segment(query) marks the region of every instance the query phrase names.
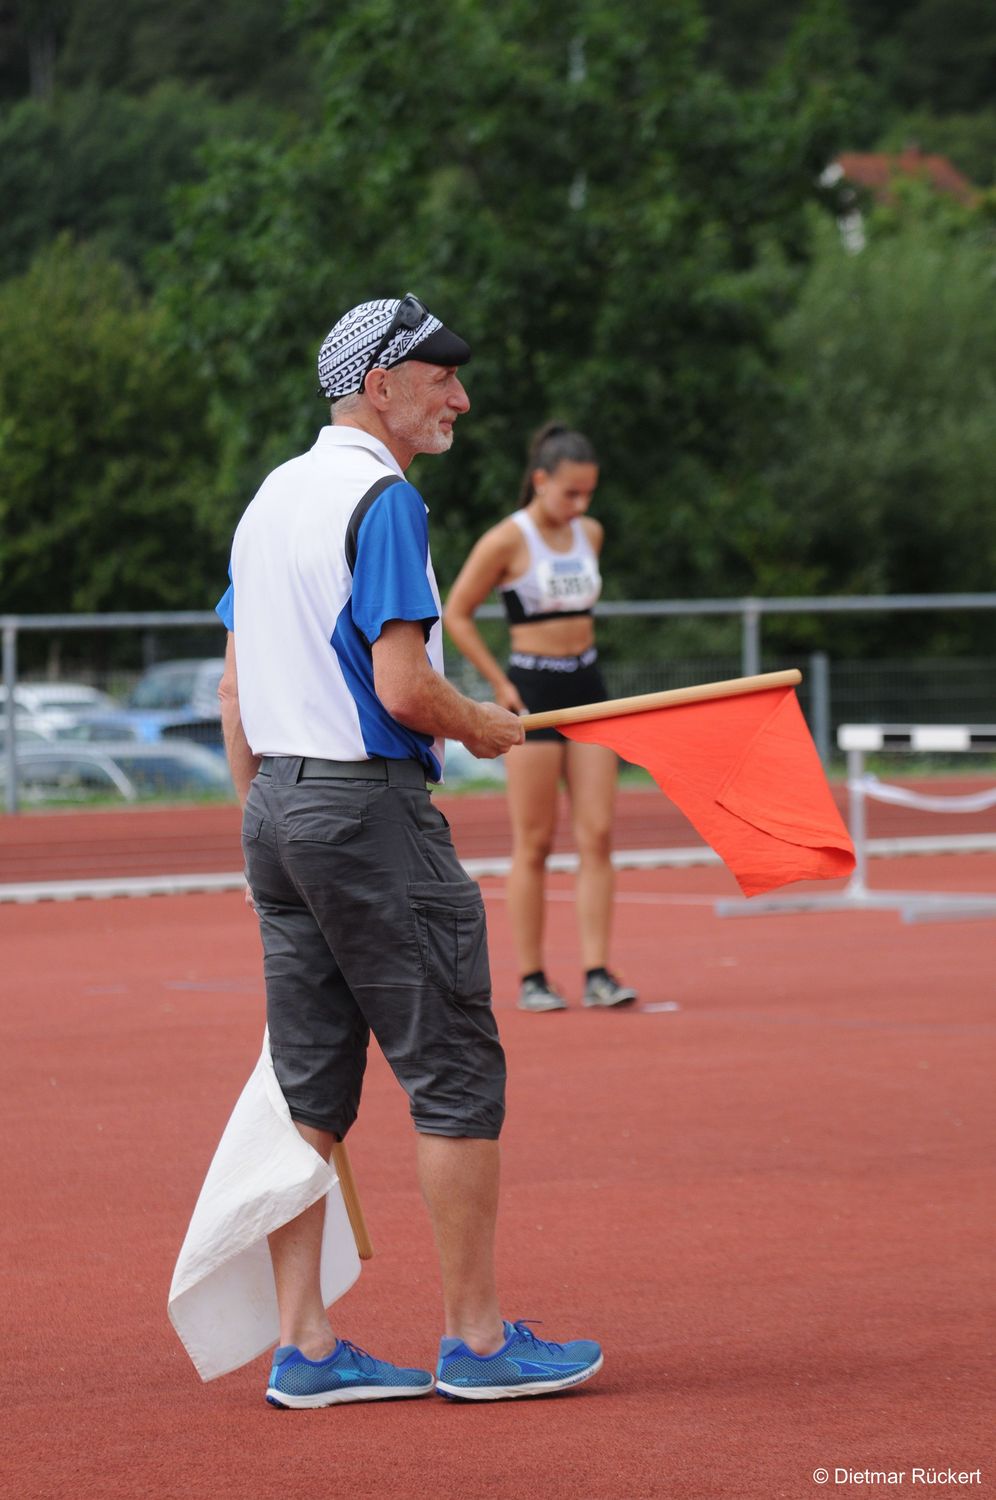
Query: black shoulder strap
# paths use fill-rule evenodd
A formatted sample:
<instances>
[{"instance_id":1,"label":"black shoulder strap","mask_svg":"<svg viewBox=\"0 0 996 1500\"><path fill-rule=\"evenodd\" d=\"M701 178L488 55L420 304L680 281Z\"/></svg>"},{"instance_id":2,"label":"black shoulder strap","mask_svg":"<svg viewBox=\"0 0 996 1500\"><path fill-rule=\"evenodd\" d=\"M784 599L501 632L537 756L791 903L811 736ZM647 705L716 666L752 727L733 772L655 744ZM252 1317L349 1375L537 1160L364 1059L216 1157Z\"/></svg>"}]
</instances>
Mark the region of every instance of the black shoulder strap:
<instances>
[{"instance_id":1,"label":"black shoulder strap","mask_svg":"<svg viewBox=\"0 0 996 1500\"><path fill-rule=\"evenodd\" d=\"M397 475L387 475L377 481L359 500L348 522L345 538L345 559L351 575L356 561L358 533L363 520L374 503L383 492L400 481Z\"/></svg>"}]
</instances>

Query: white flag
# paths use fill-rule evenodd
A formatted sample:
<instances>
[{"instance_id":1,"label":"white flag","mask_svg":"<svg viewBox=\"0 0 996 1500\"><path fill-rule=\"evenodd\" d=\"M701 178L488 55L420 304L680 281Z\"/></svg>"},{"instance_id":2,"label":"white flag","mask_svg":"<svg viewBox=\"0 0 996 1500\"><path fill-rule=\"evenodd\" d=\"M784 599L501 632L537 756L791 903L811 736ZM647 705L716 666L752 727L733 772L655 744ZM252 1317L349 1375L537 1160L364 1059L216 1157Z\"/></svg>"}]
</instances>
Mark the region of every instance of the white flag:
<instances>
[{"instance_id":1,"label":"white flag","mask_svg":"<svg viewBox=\"0 0 996 1500\"><path fill-rule=\"evenodd\" d=\"M325 1196L326 1212L321 1265L321 1289L326 1308L340 1298L358 1279L360 1263L336 1173L296 1130L274 1072L266 1035L261 1055L228 1121L202 1187L175 1269L167 1305L170 1319L203 1381L211 1380L247 1363L278 1342L279 1319L267 1236Z\"/></svg>"}]
</instances>

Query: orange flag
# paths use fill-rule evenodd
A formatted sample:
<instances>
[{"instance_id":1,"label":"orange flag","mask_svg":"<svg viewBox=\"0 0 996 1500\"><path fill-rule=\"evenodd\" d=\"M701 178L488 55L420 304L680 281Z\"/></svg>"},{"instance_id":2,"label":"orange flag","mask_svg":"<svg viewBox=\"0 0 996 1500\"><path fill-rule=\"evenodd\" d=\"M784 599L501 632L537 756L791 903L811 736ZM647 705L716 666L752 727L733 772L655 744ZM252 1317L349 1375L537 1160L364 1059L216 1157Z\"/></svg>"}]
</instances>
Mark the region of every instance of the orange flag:
<instances>
[{"instance_id":1,"label":"orange flag","mask_svg":"<svg viewBox=\"0 0 996 1500\"><path fill-rule=\"evenodd\" d=\"M799 880L847 877L856 864L852 842L835 804L794 690L781 688L557 726L562 734L574 740L612 747L625 761L643 766L730 869L747 897Z\"/></svg>"}]
</instances>

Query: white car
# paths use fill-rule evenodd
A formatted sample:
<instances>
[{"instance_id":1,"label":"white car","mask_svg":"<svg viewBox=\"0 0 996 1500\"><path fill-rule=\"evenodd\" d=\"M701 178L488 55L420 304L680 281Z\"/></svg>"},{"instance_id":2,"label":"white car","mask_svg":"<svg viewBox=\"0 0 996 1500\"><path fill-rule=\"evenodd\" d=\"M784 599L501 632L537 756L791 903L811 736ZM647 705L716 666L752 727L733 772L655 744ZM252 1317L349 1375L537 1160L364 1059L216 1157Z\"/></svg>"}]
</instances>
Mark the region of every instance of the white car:
<instances>
[{"instance_id":1,"label":"white car","mask_svg":"<svg viewBox=\"0 0 996 1500\"><path fill-rule=\"evenodd\" d=\"M186 741L151 744L113 742L104 744L63 741L45 745L31 744L17 749L17 778L18 800L24 803L79 802L95 798L121 799L131 802L160 796L180 800L186 797L234 795L234 790L226 761L215 752ZM6 763L0 760L0 788L6 785Z\"/></svg>"},{"instance_id":2,"label":"white car","mask_svg":"<svg viewBox=\"0 0 996 1500\"><path fill-rule=\"evenodd\" d=\"M39 728L26 716L17 715L15 723L15 743L19 750L22 745L45 745L51 743L56 736ZM4 719L0 716L0 752L4 751L6 744L6 724Z\"/></svg>"},{"instance_id":3,"label":"white car","mask_svg":"<svg viewBox=\"0 0 996 1500\"><path fill-rule=\"evenodd\" d=\"M492 783L499 786L504 784L506 777L504 758L485 759L474 756L462 742L447 739L445 743L445 755L443 789L454 788L470 782Z\"/></svg>"},{"instance_id":4,"label":"white car","mask_svg":"<svg viewBox=\"0 0 996 1500\"><path fill-rule=\"evenodd\" d=\"M73 728L89 714L118 708L115 700L105 693L89 685L72 682L18 682L14 689L14 706L18 723L24 715L28 725L42 733L56 735ZM7 689L0 684L0 724L5 720L7 703Z\"/></svg>"}]
</instances>

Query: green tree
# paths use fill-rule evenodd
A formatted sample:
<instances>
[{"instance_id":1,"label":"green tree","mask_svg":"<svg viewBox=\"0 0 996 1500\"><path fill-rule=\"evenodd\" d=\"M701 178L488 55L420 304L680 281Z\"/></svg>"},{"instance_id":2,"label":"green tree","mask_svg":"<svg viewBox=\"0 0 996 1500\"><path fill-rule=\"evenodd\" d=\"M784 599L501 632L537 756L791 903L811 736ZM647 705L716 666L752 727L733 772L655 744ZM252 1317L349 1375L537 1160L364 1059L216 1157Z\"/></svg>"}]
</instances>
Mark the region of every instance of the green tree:
<instances>
[{"instance_id":1,"label":"green tree","mask_svg":"<svg viewBox=\"0 0 996 1500\"><path fill-rule=\"evenodd\" d=\"M992 6L973 0L918 0L913 4L902 5L894 27L879 38L876 49L885 86L897 105L910 109L929 107L942 114L979 110L991 105L996 87L996 14Z\"/></svg>"},{"instance_id":2,"label":"green tree","mask_svg":"<svg viewBox=\"0 0 996 1500\"><path fill-rule=\"evenodd\" d=\"M56 73L60 84L69 87L91 85L142 93L167 78L202 86L216 98L226 100L248 96L281 106L290 98L300 109L308 92L309 76L305 55L298 45L302 36L286 0L219 0L207 7L199 0L73 0Z\"/></svg>"},{"instance_id":3,"label":"green tree","mask_svg":"<svg viewBox=\"0 0 996 1500\"><path fill-rule=\"evenodd\" d=\"M996 82L996 12L980 0L849 0L845 8L858 45L853 66L874 89L880 114L879 129L895 111L929 110L941 114L978 111L990 107ZM786 40L806 7L799 0L704 0L704 9L710 20L709 55L730 79L741 86L755 85L778 60ZM849 143L854 148L871 143L857 138Z\"/></svg>"},{"instance_id":4,"label":"green tree","mask_svg":"<svg viewBox=\"0 0 996 1500\"><path fill-rule=\"evenodd\" d=\"M22 272L36 251L58 234L68 231L77 239L97 239L106 253L141 273L149 249L170 236L169 197L174 187L200 177L199 152L206 140L217 136L274 133L280 122L247 105L222 106L199 92L168 82L141 99L89 88L76 93L61 93L52 104L29 100L0 110L0 198L6 206L0 230L0 277Z\"/></svg>"},{"instance_id":5,"label":"green tree","mask_svg":"<svg viewBox=\"0 0 996 1500\"><path fill-rule=\"evenodd\" d=\"M925 152L943 154L974 184L981 188L996 186L996 107L965 114L940 115L930 110L920 110L898 116L880 141L883 149L899 152L913 141Z\"/></svg>"},{"instance_id":6,"label":"green tree","mask_svg":"<svg viewBox=\"0 0 996 1500\"><path fill-rule=\"evenodd\" d=\"M170 79L201 87L219 101L247 97L282 108L289 100L300 110L309 96L310 71L304 29L289 0L219 0L207 7L198 0L0 0L0 99L50 99L63 91L84 88L142 94Z\"/></svg>"},{"instance_id":7,"label":"green tree","mask_svg":"<svg viewBox=\"0 0 996 1500\"><path fill-rule=\"evenodd\" d=\"M785 380L792 393L766 480L790 524L794 550L818 591L836 593L991 591L996 571L996 450L991 435L996 392L991 353L996 333L996 253L984 236L952 231L950 218L925 218L919 199L903 221L893 206L883 233L872 224L866 250L848 255L832 225L822 226L816 259L795 306L778 332ZM864 623L851 644L866 651L890 645L991 649L991 625L960 615L947 620L887 621Z\"/></svg>"},{"instance_id":8,"label":"green tree","mask_svg":"<svg viewBox=\"0 0 996 1500\"><path fill-rule=\"evenodd\" d=\"M174 239L159 268L161 295L179 344L193 353L214 391L214 415L225 449L221 500L234 517L267 466L307 440L323 416L312 393L314 352L333 317L362 298L413 290L468 337L477 352L468 373L474 409L449 463L423 469L426 494L448 518L437 543L441 577L451 576L472 536L513 504L528 433L552 412L590 429L604 459L599 508L610 524L609 576L614 593L683 594L739 585L750 566L710 511L726 516L754 459L774 399L767 331L789 297L807 244L803 207L815 197L815 173L846 134L848 33L839 5L808 8L783 67L756 89L738 94L702 61L704 22L694 0L651 11L638 0L575 0L568 6L512 0L498 11L467 0L423 0L400 13L388 0L344 0L327 32L321 57L326 123L289 150L224 145L213 154L209 177L181 195Z\"/></svg>"},{"instance_id":9,"label":"green tree","mask_svg":"<svg viewBox=\"0 0 996 1500\"><path fill-rule=\"evenodd\" d=\"M125 608L202 607L223 567L224 550L215 551L204 511L210 484L211 456L203 425L203 396L187 365L160 349L159 316L146 307L124 268L64 239L42 252L25 275L0 285L0 563L4 608L12 612L93 611Z\"/></svg>"},{"instance_id":10,"label":"green tree","mask_svg":"<svg viewBox=\"0 0 996 1500\"><path fill-rule=\"evenodd\" d=\"M36 99L49 99L54 91L56 59L72 0L0 0L0 98L6 93L27 94Z\"/></svg>"}]
</instances>

